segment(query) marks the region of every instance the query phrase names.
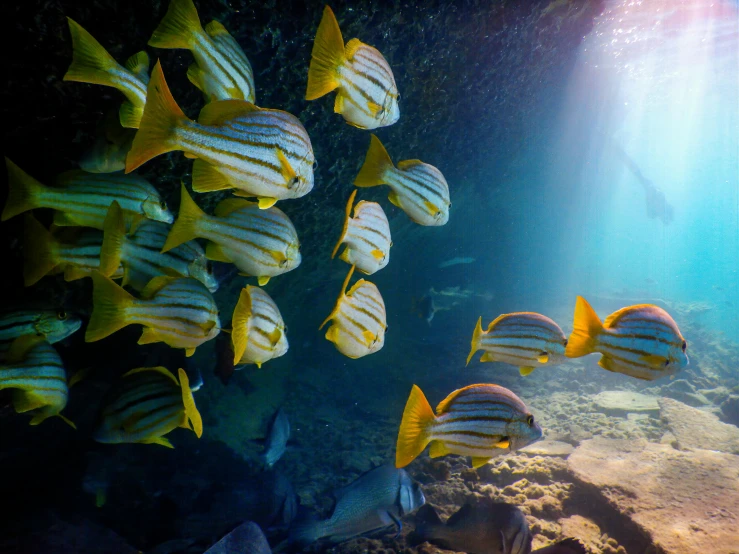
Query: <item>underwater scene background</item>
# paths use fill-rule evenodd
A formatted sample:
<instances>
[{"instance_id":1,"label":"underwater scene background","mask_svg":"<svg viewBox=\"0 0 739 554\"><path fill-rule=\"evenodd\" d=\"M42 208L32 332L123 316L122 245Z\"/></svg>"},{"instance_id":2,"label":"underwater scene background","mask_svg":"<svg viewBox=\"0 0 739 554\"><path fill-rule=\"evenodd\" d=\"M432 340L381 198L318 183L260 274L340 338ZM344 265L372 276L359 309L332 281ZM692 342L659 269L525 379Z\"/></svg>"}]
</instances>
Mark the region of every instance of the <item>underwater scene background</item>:
<instances>
[{"instance_id":1,"label":"underwater scene background","mask_svg":"<svg viewBox=\"0 0 739 554\"><path fill-rule=\"evenodd\" d=\"M12 385L7 354L0 366L0 489L6 508L0 522L0 552L270 552L404 552L597 553L739 553L739 26L739 5L731 0L365 2L331 3L344 42L356 37L381 52L400 93L398 122L368 130L349 125L333 110L336 93L306 101L309 66L325 3L194 1L202 23L218 20L236 40L252 65L256 105L296 115L308 133L316 161L313 191L276 202L298 232L301 262L262 286L280 310L289 347L283 356L234 369L229 331L244 287L259 284L228 262L211 262L221 333L198 346L191 358L162 342L139 344L142 326L133 324L92 343L84 340L93 312L93 279L51 274L26 287L23 270L40 255L26 214L3 218L1 340L21 312L47 310L83 325L53 346L71 383L62 416L31 426L18 398L30 384ZM186 75L194 59L191 51L146 46L169 6L169 2L77 2L33 0L3 4L7 50L3 110L5 159L44 185L99 154L93 147L125 98L113 88L62 80L74 57L67 16L85 29L120 63L143 49L161 68L174 100L194 120L206 101ZM664 309L687 343L688 365L658 357L646 341L640 363L668 362L658 379L646 380L598 366L600 354L560 358L545 350L529 373L502 361L479 362L479 353L464 365L479 316L484 330L501 314L536 311L557 323L571 343L577 332L572 316L581 295L602 320L623 307L648 304ZM432 458L425 451L401 471L395 467L399 431L416 384L433 406L461 388L486 382L503 386L526 406L516 414L542 430L542 438L517 450L515 433L499 433L486 465L453 454ZM351 265L331 255L345 223L345 207L354 189L359 200L380 204L393 237L389 264L373 275L354 275L375 284L385 305L384 343L371 331L371 353L355 360L343 355L319 327L334 309ZM154 374L123 375L135 368L167 367L175 384L161 376L185 426L166 435L174 449L132 440L107 445L98 440L104 412L127 379L155 379ZM375 133L394 162L420 159L442 171L452 204L445 225L418 225L388 194L388 187L354 188ZM193 160L172 151L143 164L135 173L152 183L172 214L179 213L182 184L208 215L233 191L192 192ZM47 206L32 212L46 230L55 213ZM283 455L263 455L290 433ZM188 408L188 379L203 435ZM254 521L269 540L269 548L255 529L238 526ZM516 508L502 516L497 506L503 502ZM17 185L3 181L3 199ZM15 350L38 347L34 337ZM216 543L238 528L230 543Z\"/></svg>"}]
</instances>

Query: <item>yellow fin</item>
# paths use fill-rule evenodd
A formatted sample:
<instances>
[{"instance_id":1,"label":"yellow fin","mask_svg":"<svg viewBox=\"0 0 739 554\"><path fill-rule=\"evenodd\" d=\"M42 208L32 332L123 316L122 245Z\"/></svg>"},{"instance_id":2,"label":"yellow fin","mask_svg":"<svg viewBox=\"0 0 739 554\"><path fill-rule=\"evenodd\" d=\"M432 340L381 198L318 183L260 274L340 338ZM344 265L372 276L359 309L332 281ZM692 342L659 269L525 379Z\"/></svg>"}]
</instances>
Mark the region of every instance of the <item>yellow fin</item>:
<instances>
[{"instance_id":1,"label":"yellow fin","mask_svg":"<svg viewBox=\"0 0 739 554\"><path fill-rule=\"evenodd\" d=\"M173 449L174 447L168 439L164 437L153 437L139 441L144 444L157 444L169 448Z\"/></svg>"},{"instance_id":2,"label":"yellow fin","mask_svg":"<svg viewBox=\"0 0 739 554\"><path fill-rule=\"evenodd\" d=\"M370 101L367 102L367 107L371 114L374 119L377 115L381 112L383 108L378 104L374 102Z\"/></svg>"},{"instance_id":3,"label":"yellow fin","mask_svg":"<svg viewBox=\"0 0 739 554\"><path fill-rule=\"evenodd\" d=\"M189 384L189 379L185 371L181 367L178 371L185 413L191 425L193 430L198 438L202 437L203 429L203 425L201 416L196 406Z\"/></svg>"},{"instance_id":4,"label":"yellow fin","mask_svg":"<svg viewBox=\"0 0 739 554\"><path fill-rule=\"evenodd\" d=\"M165 376L169 379L179 387L179 383L174 375L166 368L162 366L154 366L152 367L142 367L133 369L123 374L121 378L125 378L136 374L150 371L153 372L159 373Z\"/></svg>"},{"instance_id":5,"label":"yellow fin","mask_svg":"<svg viewBox=\"0 0 739 554\"><path fill-rule=\"evenodd\" d=\"M293 179L296 179L296 174L290 163L287 159L283 151L278 148L275 148L275 153L281 167L281 172L283 177L288 185L288 189L292 187Z\"/></svg>"},{"instance_id":6,"label":"yellow fin","mask_svg":"<svg viewBox=\"0 0 739 554\"><path fill-rule=\"evenodd\" d=\"M65 281L69 282L77 280L83 278L91 276L92 269L90 268L70 265L66 265L64 269L64 277ZM115 272L112 278L115 278ZM126 283L124 281L123 285L124 287Z\"/></svg>"},{"instance_id":7,"label":"yellow fin","mask_svg":"<svg viewBox=\"0 0 739 554\"><path fill-rule=\"evenodd\" d=\"M669 360L667 357L658 355L643 355L638 359L642 362L646 364L654 367L665 366Z\"/></svg>"},{"instance_id":8,"label":"yellow fin","mask_svg":"<svg viewBox=\"0 0 739 554\"><path fill-rule=\"evenodd\" d=\"M467 366L473 356L480 348L480 342L481 338L484 333L482 329L481 323L482 319L480 315L475 328L473 332L471 343L471 349L469 353L466 362Z\"/></svg>"},{"instance_id":9,"label":"yellow fin","mask_svg":"<svg viewBox=\"0 0 739 554\"><path fill-rule=\"evenodd\" d=\"M146 51L141 51L128 58L125 64L125 68L135 75L140 80L145 84L148 79L148 74L150 63L149 57Z\"/></svg>"},{"instance_id":10,"label":"yellow fin","mask_svg":"<svg viewBox=\"0 0 739 554\"><path fill-rule=\"evenodd\" d=\"M434 423L436 418L429 404L420 388L414 384L403 412L396 445L396 468L401 468L407 466L423 451L430 441L428 430Z\"/></svg>"},{"instance_id":11,"label":"yellow fin","mask_svg":"<svg viewBox=\"0 0 739 554\"><path fill-rule=\"evenodd\" d=\"M521 377L522 376L527 376L533 372L535 368L530 366L521 366L519 369Z\"/></svg>"},{"instance_id":12,"label":"yellow fin","mask_svg":"<svg viewBox=\"0 0 739 554\"><path fill-rule=\"evenodd\" d=\"M118 88L122 85L116 84L114 69L120 66L115 60L95 38L71 18L67 17L73 46L73 60L62 80L67 81L72 81L96 84Z\"/></svg>"},{"instance_id":13,"label":"yellow fin","mask_svg":"<svg viewBox=\"0 0 739 554\"><path fill-rule=\"evenodd\" d=\"M77 431L77 427L75 423L66 417L61 414L56 414L57 418L58 417L73 429Z\"/></svg>"},{"instance_id":14,"label":"yellow fin","mask_svg":"<svg viewBox=\"0 0 739 554\"><path fill-rule=\"evenodd\" d=\"M196 62L194 62L189 66L186 74L188 79L195 87L204 92L205 88L204 81L204 71L200 68Z\"/></svg>"},{"instance_id":15,"label":"yellow fin","mask_svg":"<svg viewBox=\"0 0 739 554\"><path fill-rule=\"evenodd\" d=\"M23 361L31 350L41 343L46 341L45 337L41 335L36 335L31 334L18 337L11 343L5 357L8 363L17 363Z\"/></svg>"},{"instance_id":16,"label":"yellow fin","mask_svg":"<svg viewBox=\"0 0 739 554\"><path fill-rule=\"evenodd\" d=\"M331 257L333 259L338 251L339 248L343 241L347 231L352 209L353 203L357 194L357 190L355 189L350 196L345 209L345 216L343 228L340 237L333 250Z\"/></svg>"},{"instance_id":17,"label":"yellow fin","mask_svg":"<svg viewBox=\"0 0 739 554\"><path fill-rule=\"evenodd\" d=\"M425 200L423 204L426 210L430 215L434 215L439 211L437 207L434 204L427 200Z\"/></svg>"},{"instance_id":18,"label":"yellow fin","mask_svg":"<svg viewBox=\"0 0 739 554\"><path fill-rule=\"evenodd\" d=\"M33 285L59 265L60 261L57 254L58 244L50 232L30 213L26 213L24 217L23 252L24 261L23 268L24 283L26 287Z\"/></svg>"},{"instance_id":19,"label":"yellow fin","mask_svg":"<svg viewBox=\"0 0 739 554\"><path fill-rule=\"evenodd\" d=\"M364 330L362 333L363 337L365 340L366 344L368 347L372 345L372 343L376 340L377 336L375 334L368 330Z\"/></svg>"},{"instance_id":20,"label":"yellow fin","mask_svg":"<svg viewBox=\"0 0 739 554\"><path fill-rule=\"evenodd\" d=\"M338 69L345 59L343 38L337 21L330 7L326 5L314 41L308 75L308 81L305 100L314 100L327 94L339 86L338 75Z\"/></svg>"},{"instance_id":21,"label":"yellow fin","mask_svg":"<svg viewBox=\"0 0 739 554\"><path fill-rule=\"evenodd\" d=\"M280 329L279 328L275 328L270 334L269 332L269 339L272 346L274 348L280 339L282 335L282 333Z\"/></svg>"},{"instance_id":22,"label":"yellow fin","mask_svg":"<svg viewBox=\"0 0 739 554\"><path fill-rule=\"evenodd\" d=\"M184 157L188 159L197 159L197 156L193 154L187 152L183 152Z\"/></svg>"},{"instance_id":23,"label":"yellow fin","mask_svg":"<svg viewBox=\"0 0 739 554\"><path fill-rule=\"evenodd\" d=\"M339 90L335 98L334 107L334 113L342 114L344 110L344 96L341 90Z\"/></svg>"},{"instance_id":24,"label":"yellow fin","mask_svg":"<svg viewBox=\"0 0 739 554\"><path fill-rule=\"evenodd\" d=\"M366 155L364 163L359 173L355 179L354 185L358 187L371 187L386 184L384 175L388 169L393 167L392 161L389 155L379 139L372 133L370 146Z\"/></svg>"},{"instance_id":25,"label":"yellow fin","mask_svg":"<svg viewBox=\"0 0 739 554\"><path fill-rule=\"evenodd\" d=\"M122 104L119 110L119 119L122 127L136 129L139 127L141 119L143 115L144 107L135 105L126 99Z\"/></svg>"},{"instance_id":26,"label":"yellow fin","mask_svg":"<svg viewBox=\"0 0 739 554\"><path fill-rule=\"evenodd\" d=\"M139 345L143 345L155 343L160 342L164 342L153 328L145 327L142 332L141 336L137 343Z\"/></svg>"},{"instance_id":27,"label":"yellow fin","mask_svg":"<svg viewBox=\"0 0 739 554\"><path fill-rule=\"evenodd\" d=\"M455 398L461 393L471 389L475 389L481 386L477 384L473 384L456 390L451 393L441 402L437 405L436 410L436 414L439 415L445 413Z\"/></svg>"},{"instance_id":28,"label":"yellow fin","mask_svg":"<svg viewBox=\"0 0 739 554\"><path fill-rule=\"evenodd\" d=\"M398 162L397 167L399 169L404 170L424 163L420 160L416 159L411 159L409 160L405 160Z\"/></svg>"},{"instance_id":29,"label":"yellow fin","mask_svg":"<svg viewBox=\"0 0 739 554\"><path fill-rule=\"evenodd\" d=\"M352 60L356 53L364 44L359 39L355 38L349 41L346 45L344 54L347 59Z\"/></svg>"},{"instance_id":30,"label":"yellow fin","mask_svg":"<svg viewBox=\"0 0 739 554\"><path fill-rule=\"evenodd\" d=\"M70 389L78 383L85 379L92 369L91 365L87 367L79 370L75 372L75 373L68 382L68 387Z\"/></svg>"},{"instance_id":31,"label":"yellow fin","mask_svg":"<svg viewBox=\"0 0 739 554\"><path fill-rule=\"evenodd\" d=\"M225 190L234 188L232 184L228 182L225 176L213 165L200 159L195 159L193 163L192 174L192 185L193 191L201 193Z\"/></svg>"},{"instance_id":32,"label":"yellow fin","mask_svg":"<svg viewBox=\"0 0 739 554\"><path fill-rule=\"evenodd\" d=\"M174 277L166 275L159 275L154 277L148 282L140 293L140 296L145 299L151 299L162 289L174 281L181 277Z\"/></svg>"},{"instance_id":33,"label":"yellow fin","mask_svg":"<svg viewBox=\"0 0 739 554\"><path fill-rule=\"evenodd\" d=\"M146 216L140 213L130 215L130 224L128 228L128 235L133 236L135 235L137 230L141 223L147 220Z\"/></svg>"},{"instance_id":34,"label":"yellow fin","mask_svg":"<svg viewBox=\"0 0 739 554\"><path fill-rule=\"evenodd\" d=\"M263 210L270 208L275 205L278 199L271 197L258 197L258 207Z\"/></svg>"},{"instance_id":35,"label":"yellow fin","mask_svg":"<svg viewBox=\"0 0 739 554\"><path fill-rule=\"evenodd\" d=\"M93 310L86 330L85 337L85 342L93 342L106 337L129 324L127 317L127 310L136 302L133 297L110 279L95 270L91 275L93 282Z\"/></svg>"},{"instance_id":36,"label":"yellow fin","mask_svg":"<svg viewBox=\"0 0 739 554\"><path fill-rule=\"evenodd\" d=\"M73 215L65 212L55 211L53 218L53 225L57 227L75 227L81 224L75 219Z\"/></svg>"},{"instance_id":37,"label":"yellow fin","mask_svg":"<svg viewBox=\"0 0 739 554\"><path fill-rule=\"evenodd\" d=\"M167 49L188 49L197 35L204 33L195 7L192 0L171 0L166 14L148 42L148 46Z\"/></svg>"},{"instance_id":38,"label":"yellow fin","mask_svg":"<svg viewBox=\"0 0 739 554\"><path fill-rule=\"evenodd\" d=\"M543 352L538 356L537 357L537 361L542 364L544 364L548 363L549 359L549 355L547 352Z\"/></svg>"},{"instance_id":39,"label":"yellow fin","mask_svg":"<svg viewBox=\"0 0 739 554\"><path fill-rule=\"evenodd\" d=\"M252 311L251 304L251 286L247 286L241 290L239 298L233 312L232 319L232 342L234 354L234 364L237 364L242 357L247 347L248 339L248 329Z\"/></svg>"},{"instance_id":40,"label":"yellow fin","mask_svg":"<svg viewBox=\"0 0 739 554\"><path fill-rule=\"evenodd\" d=\"M269 276L259 276L258 279L258 283L260 286L264 286L269 282L270 278Z\"/></svg>"},{"instance_id":41,"label":"yellow fin","mask_svg":"<svg viewBox=\"0 0 739 554\"><path fill-rule=\"evenodd\" d=\"M388 200L394 205L397 207L402 209L402 206L398 195L395 191L391 191L388 196Z\"/></svg>"},{"instance_id":42,"label":"yellow fin","mask_svg":"<svg viewBox=\"0 0 739 554\"><path fill-rule=\"evenodd\" d=\"M372 249L371 254L375 259L376 261L380 262L384 260L385 256L385 255L381 250L377 249Z\"/></svg>"},{"instance_id":43,"label":"yellow fin","mask_svg":"<svg viewBox=\"0 0 739 554\"><path fill-rule=\"evenodd\" d=\"M277 263L281 265L283 264L283 262L287 261L287 256L282 252L274 250L270 250L270 254Z\"/></svg>"},{"instance_id":44,"label":"yellow fin","mask_svg":"<svg viewBox=\"0 0 739 554\"><path fill-rule=\"evenodd\" d=\"M14 408L17 413L23 413L40 408L44 407L48 405L46 401L30 391L15 389L12 395L12 401ZM52 417L50 414L44 414L44 418ZM36 424L41 423L38 420Z\"/></svg>"},{"instance_id":45,"label":"yellow fin","mask_svg":"<svg viewBox=\"0 0 739 554\"><path fill-rule=\"evenodd\" d=\"M215 208L214 213L215 217L225 217L237 210L256 205L256 203L240 198L226 198L218 203Z\"/></svg>"},{"instance_id":46,"label":"yellow fin","mask_svg":"<svg viewBox=\"0 0 739 554\"><path fill-rule=\"evenodd\" d=\"M352 264L351 259L350 261L349 254L351 249L347 246L343 251L339 258L347 263Z\"/></svg>"},{"instance_id":47,"label":"yellow fin","mask_svg":"<svg viewBox=\"0 0 739 554\"><path fill-rule=\"evenodd\" d=\"M480 358L480 362L492 362L496 361L496 360L493 353L489 352L485 352Z\"/></svg>"},{"instance_id":48,"label":"yellow fin","mask_svg":"<svg viewBox=\"0 0 739 554\"><path fill-rule=\"evenodd\" d=\"M221 125L230 120L256 111L260 111L261 109L249 101L236 99L228 99L207 103L201 110L197 121L202 125Z\"/></svg>"},{"instance_id":49,"label":"yellow fin","mask_svg":"<svg viewBox=\"0 0 739 554\"><path fill-rule=\"evenodd\" d=\"M227 263L232 263L233 261L223 250L221 246L217 244L209 241L206 245L205 256L209 260Z\"/></svg>"},{"instance_id":50,"label":"yellow fin","mask_svg":"<svg viewBox=\"0 0 739 554\"><path fill-rule=\"evenodd\" d=\"M352 265L343 283L341 291L339 296L332 311L319 327L319 331L327 323L335 317L338 312L340 308L341 303L345 296L345 292L352 275L355 269L355 265Z\"/></svg>"},{"instance_id":51,"label":"yellow fin","mask_svg":"<svg viewBox=\"0 0 739 554\"><path fill-rule=\"evenodd\" d=\"M581 357L594 352L597 344L597 337L604 330L601 322L596 313L587 301L582 297L578 295L574 315L573 331L569 338L565 351L566 356L572 358Z\"/></svg>"},{"instance_id":52,"label":"yellow fin","mask_svg":"<svg viewBox=\"0 0 739 554\"><path fill-rule=\"evenodd\" d=\"M163 253L198 237L198 222L207 218L206 214L202 211L194 201L183 184L181 184L181 200L179 213L177 219L170 230L162 250Z\"/></svg>"},{"instance_id":53,"label":"yellow fin","mask_svg":"<svg viewBox=\"0 0 739 554\"><path fill-rule=\"evenodd\" d=\"M339 327L335 325L330 326L325 335L326 340L335 344L336 344L338 339Z\"/></svg>"},{"instance_id":54,"label":"yellow fin","mask_svg":"<svg viewBox=\"0 0 739 554\"><path fill-rule=\"evenodd\" d=\"M501 440L497 443L494 446L498 448L505 449L506 449L510 447L510 442L507 438Z\"/></svg>"},{"instance_id":55,"label":"yellow fin","mask_svg":"<svg viewBox=\"0 0 739 554\"><path fill-rule=\"evenodd\" d=\"M99 271L107 277L111 277L118 269L121 263L123 245L125 237L125 223L122 209L117 201L113 201L109 208L104 221L103 238L100 253Z\"/></svg>"},{"instance_id":56,"label":"yellow fin","mask_svg":"<svg viewBox=\"0 0 739 554\"><path fill-rule=\"evenodd\" d=\"M221 23L216 20L212 20L211 22L206 25L205 29L206 33L212 37L216 37L216 36L225 34L229 34L225 27Z\"/></svg>"},{"instance_id":57,"label":"yellow fin","mask_svg":"<svg viewBox=\"0 0 739 554\"><path fill-rule=\"evenodd\" d=\"M196 350L195 346L191 348L185 348L185 353L186 357L190 357L193 356Z\"/></svg>"},{"instance_id":58,"label":"yellow fin","mask_svg":"<svg viewBox=\"0 0 739 554\"><path fill-rule=\"evenodd\" d=\"M438 440L435 440L430 443L429 454L430 458L436 458L444 456L449 454L450 452L446 445L442 441Z\"/></svg>"},{"instance_id":59,"label":"yellow fin","mask_svg":"<svg viewBox=\"0 0 739 554\"><path fill-rule=\"evenodd\" d=\"M482 457L472 457L471 460L472 466L475 470L476 469L485 465L490 461L490 458Z\"/></svg>"},{"instance_id":60,"label":"yellow fin","mask_svg":"<svg viewBox=\"0 0 739 554\"><path fill-rule=\"evenodd\" d=\"M180 124L188 119L174 100L167 84L159 60L153 69L147 92L147 100L138 130L135 134L131 148L127 154L125 172L129 173L153 158L160 155L180 148L174 139L175 130Z\"/></svg>"},{"instance_id":61,"label":"yellow fin","mask_svg":"<svg viewBox=\"0 0 739 554\"><path fill-rule=\"evenodd\" d=\"M608 371L615 372L619 372L614 366L612 360L607 356L603 355L598 363L599 366Z\"/></svg>"},{"instance_id":62,"label":"yellow fin","mask_svg":"<svg viewBox=\"0 0 739 554\"><path fill-rule=\"evenodd\" d=\"M6 157L5 159L7 171L8 185L8 195L6 203L2 213L1 220L5 221L19 214L38 207L36 199L39 195L46 187L21 169Z\"/></svg>"}]
</instances>

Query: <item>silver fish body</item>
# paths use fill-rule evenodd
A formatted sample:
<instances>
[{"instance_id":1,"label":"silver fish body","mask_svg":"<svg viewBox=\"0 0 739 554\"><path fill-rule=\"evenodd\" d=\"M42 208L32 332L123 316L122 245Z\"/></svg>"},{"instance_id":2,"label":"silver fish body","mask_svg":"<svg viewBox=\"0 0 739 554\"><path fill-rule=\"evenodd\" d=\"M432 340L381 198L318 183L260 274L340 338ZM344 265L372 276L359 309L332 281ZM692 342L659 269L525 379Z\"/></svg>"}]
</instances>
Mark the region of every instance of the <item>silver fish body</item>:
<instances>
[{"instance_id":1,"label":"silver fish body","mask_svg":"<svg viewBox=\"0 0 739 554\"><path fill-rule=\"evenodd\" d=\"M286 451L291 431L290 424L287 415L281 407L273 416L269 424L264 452L262 457L266 465L271 468L282 456Z\"/></svg>"}]
</instances>

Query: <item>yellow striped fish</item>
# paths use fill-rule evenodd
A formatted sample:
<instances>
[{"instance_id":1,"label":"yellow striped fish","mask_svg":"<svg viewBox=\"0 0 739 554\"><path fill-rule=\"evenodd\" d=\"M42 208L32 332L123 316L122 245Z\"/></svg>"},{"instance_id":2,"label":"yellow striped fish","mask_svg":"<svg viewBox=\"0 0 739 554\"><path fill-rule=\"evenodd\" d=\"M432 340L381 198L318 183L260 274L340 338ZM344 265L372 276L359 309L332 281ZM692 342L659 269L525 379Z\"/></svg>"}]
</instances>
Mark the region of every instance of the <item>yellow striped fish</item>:
<instances>
[{"instance_id":1,"label":"yellow striped fish","mask_svg":"<svg viewBox=\"0 0 739 554\"><path fill-rule=\"evenodd\" d=\"M152 158L171 151L182 150L187 157L194 158L192 177L193 190L200 192L235 189L238 196L258 198L260 208L267 209L278 200L302 197L313 189L313 165L315 160L310 140L305 129L296 117L284 111L263 109L243 100L224 100L207 104L201 111L197 122L188 119L173 100L158 61L149 84L147 103L141 125L127 156L126 173L130 172Z\"/></svg>"},{"instance_id":2,"label":"yellow striped fish","mask_svg":"<svg viewBox=\"0 0 739 554\"><path fill-rule=\"evenodd\" d=\"M99 269L101 248L103 243L103 233L94 229L74 229L74 236L69 240L62 240L51 233L28 212L24 220L24 241L23 245L24 261L24 286L31 286L50 273L63 272L65 281L71 281L90 276L92 271ZM123 276L123 269L118 263L111 271L111 277L116 278Z\"/></svg>"},{"instance_id":3,"label":"yellow striped fish","mask_svg":"<svg viewBox=\"0 0 739 554\"><path fill-rule=\"evenodd\" d=\"M347 245L339 258L351 265L355 265L357 269L366 274L370 275L383 268L389 263L389 252L392 245L389 223L385 214L380 205L374 202L360 201L354 208L354 216L351 217L352 206L357 192L355 189L351 195L347 204L344 226L342 234L333 251L332 258L334 258L342 243Z\"/></svg>"},{"instance_id":4,"label":"yellow striped fish","mask_svg":"<svg viewBox=\"0 0 739 554\"><path fill-rule=\"evenodd\" d=\"M321 325L319 330L331 320L332 324L324 337L334 343L339 352L350 358L355 359L377 352L383 347L387 328L385 307L383 299L378 289L374 284L361 279L355 283L349 291L345 292L354 271L353 265L343 283L340 295L332 312Z\"/></svg>"},{"instance_id":5,"label":"yellow striped fish","mask_svg":"<svg viewBox=\"0 0 739 554\"><path fill-rule=\"evenodd\" d=\"M122 210L117 202L113 202L106 217L103 242L100 254L100 272L116 280L119 269L123 279L122 286L129 286L139 291L143 290L152 279L160 275L167 275L175 277L192 277L204 284L211 293L218 289L218 283L202 248L197 242L191 241L180 245L165 253L161 252L171 228L168 224L145 219L126 235Z\"/></svg>"},{"instance_id":6,"label":"yellow striped fish","mask_svg":"<svg viewBox=\"0 0 739 554\"><path fill-rule=\"evenodd\" d=\"M407 160L399 162L397 168L393 164L391 158L378 138L372 134L370 146L363 165L354 183L358 187L371 187L385 184L390 186L391 190L388 198L393 204L401 209L416 223L426 226L442 226L448 221L451 204L448 185L443 175L436 167L417 160Z\"/></svg>"},{"instance_id":7,"label":"yellow striped fish","mask_svg":"<svg viewBox=\"0 0 739 554\"><path fill-rule=\"evenodd\" d=\"M195 352L196 347L214 338L220 331L220 323L217 306L212 296L201 282L191 278L179 278L164 276L154 278L141 293L141 299L137 299L99 272L94 272L92 276L93 282L93 310L84 338L88 343L100 340L128 325L135 324L143 325L144 329L138 344L142 345L158 342L163 342L174 348L184 348L188 357Z\"/></svg>"},{"instance_id":8,"label":"yellow striped fish","mask_svg":"<svg viewBox=\"0 0 739 554\"><path fill-rule=\"evenodd\" d=\"M56 226L72 226L91 227L103 231L105 218L109 207L113 201L118 201L125 214L127 225L138 219L147 218L168 223L173 222L173 216L157 190L146 180L136 175L104 174L93 174L78 170L68 171L58 176L54 188L44 185L26 173L11 161L5 157L8 174L9 195L0 220L4 221L29 210L40 208L48 208L56 210L53 221Z\"/></svg>"},{"instance_id":9,"label":"yellow striped fish","mask_svg":"<svg viewBox=\"0 0 739 554\"><path fill-rule=\"evenodd\" d=\"M123 127L138 128L146 101L148 79L149 59L146 51L141 51L127 60L124 68L83 28L68 16L68 22L73 44L73 61L62 80L95 84L117 88L127 99L119 110L120 123Z\"/></svg>"},{"instance_id":10,"label":"yellow striped fish","mask_svg":"<svg viewBox=\"0 0 739 554\"><path fill-rule=\"evenodd\" d=\"M338 89L333 111L341 114L349 124L362 129L373 129L391 125L398 121L400 115L398 102L400 97L391 68L386 60L379 51L355 38L349 41L345 46L339 26L334 14L330 7L326 5L314 42L308 76L306 100L314 100Z\"/></svg>"},{"instance_id":11,"label":"yellow striped fish","mask_svg":"<svg viewBox=\"0 0 739 554\"><path fill-rule=\"evenodd\" d=\"M535 368L550 365L556 365L564 362L567 339L560 327L551 319L538 313L526 312L499 315L495 320L490 323L486 331L483 331L480 316L474 331L471 343L471 350L467 358L467 365L475 353L481 349L485 352L480 359L481 362L500 362L518 366L523 377L530 374Z\"/></svg>"},{"instance_id":12,"label":"yellow striped fish","mask_svg":"<svg viewBox=\"0 0 739 554\"><path fill-rule=\"evenodd\" d=\"M0 389L14 389L12 399L14 409L19 413L31 412L32 418L29 424L38 425L49 417L58 416L75 429L74 424L60 413L65 407L68 399L68 390L66 374L61 358L53 347L42 337L34 335L26 335L16 339L11 345L7 353L6 361L0 365Z\"/></svg>"},{"instance_id":13,"label":"yellow striped fish","mask_svg":"<svg viewBox=\"0 0 739 554\"><path fill-rule=\"evenodd\" d=\"M475 384L456 390L449 395L437 406L435 415L420 388L414 384L405 407L399 431L396 449L396 467L401 468L409 464L431 443L429 454L431 458L452 454L472 457L472 467L478 468L505 451L512 452L541 439L543 431L523 402L510 390L494 384Z\"/></svg>"},{"instance_id":14,"label":"yellow striped fish","mask_svg":"<svg viewBox=\"0 0 739 554\"><path fill-rule=\"evenodd\" d=\"M300 246L296 230L288 217L276 207L262 210L254 203L241 199L234 198L222 200L216 207L214 216L208 216L196 205L182 184L180 211L164 246L163 252L197 238L207 238L206 257L211 260L234 264L245 276L256 276L260 285L265 285L271 277L283 274L299 266L301 262Z\"/></svg>"},{"instance_id":15,"label":"yellow striped fish","mask_svg":"<svg viewBox=\"0 0 739 554\"><path fill-rule=\"evenodd\" d=\"M52 344L63 340L77 331L83 323L80 318L63 310L17 310L0 314L0 361L4 358L13 341L22 336L29 335L37 335L42 337Z\"/></svg>"},{"instance_id":16,"label":"yellow striped fish","mask_svg":"<svg viewBox=\"0 0 739 554\"><path fill-rule=\"evenodd\" d=\"M231 334L233 343L234 359L236 366L243 364L255 364L259 367L265 362L284 355L289 347L286 335L286 328L280 312L273 300L264 290L258 287L248 286L241 291L239 299L233 313Z\"/></svg>"},{"instance_id":17,"label":"yellow striped fish","mask_svg":"<svg viewBox=\"0 0 739 554\"><path fill-rule=\"evenodd\" d=\"M218 21L211 21L203 30L196 8L191 0L171 0L167 13L153 34L148 44L158 48L189 49L197 61L188 68L187 75L189 80L204 93L207 102L230 99L246 100L253 103L255 99L255 88L252 68L246 56L238 43Z\"/></svg>"},{"instance_id":18,"label":"yellow striped fish","mask_svg":"<svg viewBox=\"0 0 739 554\"><path fill-rule=\"evenodd\" d=\"M578 296L574 314L574 328L565 351L566 357L575 358L598 352L602 354L599 364L603 369L650 381L663 377L673 375L688 365L687 343L681 334L676 323L668 313L658 306L645 304L626 307L614 312L602 323L593 309L583 297Z\"/></svg>"},{"instance_id":19,"label":"yellow striped fish","mask_svg":"<svg viewBox=\"0 0 739 554\"><path fill-rule=\"evenodd\" d=\"M173 448L171 442L163 436L178 427L190 429L200 438L203 430L201 417L195 404L187 375L183 369L178 370L179 380L165 367L144 367L131 370L125 374L107 396L93 438L99 443L132 443L155 444Z\"/></svg>"}]
</instances>

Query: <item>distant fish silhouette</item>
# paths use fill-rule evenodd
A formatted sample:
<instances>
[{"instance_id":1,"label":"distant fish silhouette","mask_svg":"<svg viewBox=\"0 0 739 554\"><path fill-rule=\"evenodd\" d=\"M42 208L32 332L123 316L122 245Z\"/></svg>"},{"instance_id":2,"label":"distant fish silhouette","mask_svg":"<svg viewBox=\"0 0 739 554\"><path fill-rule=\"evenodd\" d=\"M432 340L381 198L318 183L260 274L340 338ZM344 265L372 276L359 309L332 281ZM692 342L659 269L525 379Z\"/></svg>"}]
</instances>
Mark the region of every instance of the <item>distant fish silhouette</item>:
<instances>
[{"instance_id":1,"label":"distant fish silhouette","mask_svg":"<svg viewBox=\"0 0 739 554\"><path fill-rule=\"evenodd\" d=\"M470 257L456 257L449 260L444 261L438 265L438 268L443 268L450 267L455 265L468 264L474 263L477 259Z\"/></svg>"}]
</instances>

